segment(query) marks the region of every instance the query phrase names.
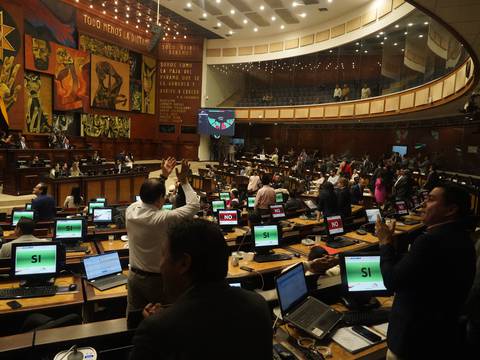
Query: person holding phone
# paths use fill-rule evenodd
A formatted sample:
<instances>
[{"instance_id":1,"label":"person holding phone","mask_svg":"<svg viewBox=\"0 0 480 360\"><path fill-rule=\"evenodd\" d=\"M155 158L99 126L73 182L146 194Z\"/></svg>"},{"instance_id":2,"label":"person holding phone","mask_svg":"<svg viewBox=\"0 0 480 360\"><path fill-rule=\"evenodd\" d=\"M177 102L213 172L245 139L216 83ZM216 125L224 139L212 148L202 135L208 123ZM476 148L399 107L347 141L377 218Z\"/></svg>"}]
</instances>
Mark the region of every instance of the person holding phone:
<instances>
[{"instance_id":1,"label":"person holding phone","mask_svg":"<svg viewBox=\"0 0 480 360\"><path fill-rule=\"evenodd\" d=\"M388 347L387 360L406 359L431 359L464 358L460 355L461 347L458 326L459 316L471 287L475 273L475 264L476 258L474 246L469 233L470 196L464 189L453 184L441 184L433 189L428 195L423 216L423 220L427 230L415 239L407 253L398 253L394 244L395 221L385 225L377 216L376 231L380 243L381 269L385 286L395 294L389 321L387 340Z\"/></svg>"}]
</instances>

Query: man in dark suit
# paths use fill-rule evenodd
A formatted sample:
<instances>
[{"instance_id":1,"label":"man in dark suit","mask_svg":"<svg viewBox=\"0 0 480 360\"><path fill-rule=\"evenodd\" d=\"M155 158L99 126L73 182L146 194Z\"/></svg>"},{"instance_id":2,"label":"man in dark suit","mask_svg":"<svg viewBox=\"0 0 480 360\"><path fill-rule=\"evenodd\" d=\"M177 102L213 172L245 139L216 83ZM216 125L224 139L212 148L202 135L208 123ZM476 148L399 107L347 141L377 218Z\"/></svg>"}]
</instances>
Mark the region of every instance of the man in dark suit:
<instances>
[{"instance_id":1,"label":"man in dark suit","mask_svg":"<svg viewBox=\"0 0 480 360\"><path fill-rule=\"evenodd\" d=\"M394 184L394 191L395 197L399 200L408 201L413 194L413 190L416 182L412 179L410 171L407 169L400 169L399 172L399 176Z\"/></svg>"},{"instance_id":2,"label":"man in dark suit","mask_svg":"<svg viewBox=\"0 0 480 360\"><path fill-rule=\"evenodd\" d=\"M253 292L230 286L225 281L228 269L228 249L219 227L213 223L203 220L183 220L169 230L168 239L162 244L163 250L159 260L165 296L172 305L165 308L158 304L148 304L144 310L145 319L140 324L133 339L134 348L131 355L131 360L192 359L245 359L272 360L272 339L271 320L268 307L264 299Z\"/></svg>"},{"instance_id":3,"label":"man in dark suit","mask_svg":"<svg viewBox=\"0 0 480 360\"><path fill-rule=\"evenodd\" d=\"M466 221L470 210L470 196L463 189L451 184L442 184L432 190L426 202L423 221L427 227L426 232L417 237L406 254L397 254L392 240L395 227L395 222L387 226L377 219L376 230L380 242L381 260L381 269L386 287L395 293L388 329L387 339L389 351L386 359L445 359L462 358L458 327L458 318L471 287L475 271L475 250L468 231L470 227Z\"/></svg>"},{"instance_id":4,"label":"man in dark suit","mask_svg":"<svg viewBox=\"0 0 480 360\"><path fill-rule=\"evenodd\" d=\"M36 185L33 189L33 194L37 195L36 199L32 200L32 208L35 212L38 220L52 220L56 214L56 210L55 201L53 197L47 194L48 187L45 183L41 182Z\"/></svg>"}]
</instances>

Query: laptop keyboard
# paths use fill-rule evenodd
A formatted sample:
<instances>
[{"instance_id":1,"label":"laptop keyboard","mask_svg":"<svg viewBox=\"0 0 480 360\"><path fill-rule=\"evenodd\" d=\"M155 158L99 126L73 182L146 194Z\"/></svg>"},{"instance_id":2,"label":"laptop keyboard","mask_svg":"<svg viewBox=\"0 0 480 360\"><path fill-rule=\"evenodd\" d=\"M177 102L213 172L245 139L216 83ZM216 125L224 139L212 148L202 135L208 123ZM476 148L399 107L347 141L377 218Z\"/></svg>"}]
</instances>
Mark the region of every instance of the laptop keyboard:
<instances>
[{"instance_id":1,"label":"laptop keyboard","mask_svg":"<svg viewBox=\"0 0 480 360\"><path fill-rule=\"evenodd\" d=\"M266 255L256 254L254 258L254 261L259 263L266 262L276 261L289 260L293 257L292 256L287 254L268 254Z\"/></svg>"},{"instance_id":2,"label":"laptop keyboard","mask_svg":"<svg viewBox=\"0 0 480 360\"><path fill-rule=\"evenodd\" d=\"M4 289L0 289L0 299L28 298L35 297L54 296L57 291L57 286L40 286L38 287L12 288Z\"/></svg>"},{"instance_id":3,"label":"laptop keyboard","mask_svg":"<svg viewBox=\"0 0 480 360\"><path fill-rule=\"evenodd\" d=\"M302 304L294 313L290 315L290 320L307 329L311 327L318 319L318 315L325 312L325 306L315 301L309 300ZM324 323L323 315L320 323Z\"/></svg>"},{"instance_id":4,"label":"laptop keyboard","mask_svg":"<svg viewBox=\"0 0 480 360\"><path fill-rule=\"evenodd\" d=\"M127 283L127 279L125 277L119 276L118 279L112 278L107 278L95 280L95 284L100 287L106 286L113 287L125 284Z\"/></svg>"}]
</instances>

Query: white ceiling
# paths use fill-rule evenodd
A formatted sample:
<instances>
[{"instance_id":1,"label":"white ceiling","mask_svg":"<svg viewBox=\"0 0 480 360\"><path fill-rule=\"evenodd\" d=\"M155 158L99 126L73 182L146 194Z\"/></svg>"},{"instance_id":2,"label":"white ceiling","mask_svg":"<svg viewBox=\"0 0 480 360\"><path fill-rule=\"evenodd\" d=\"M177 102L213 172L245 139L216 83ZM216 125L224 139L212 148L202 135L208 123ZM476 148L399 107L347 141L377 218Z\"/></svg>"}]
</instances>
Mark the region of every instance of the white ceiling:
<instances>
[{"instance_id":1,"label":"white ceiling","mask_svg":"<svg viewBox=\"0 0 480 360\"><path fill-rule=\"evenodd\" d=\"M295 31L332 20L367 4L373 0L245 0L158 0L160 4L193 22L215 33L224 38L243 39L275 35L285 32ZM328 11L320 11L321 7Z\"/></svg>"}]
</instances>

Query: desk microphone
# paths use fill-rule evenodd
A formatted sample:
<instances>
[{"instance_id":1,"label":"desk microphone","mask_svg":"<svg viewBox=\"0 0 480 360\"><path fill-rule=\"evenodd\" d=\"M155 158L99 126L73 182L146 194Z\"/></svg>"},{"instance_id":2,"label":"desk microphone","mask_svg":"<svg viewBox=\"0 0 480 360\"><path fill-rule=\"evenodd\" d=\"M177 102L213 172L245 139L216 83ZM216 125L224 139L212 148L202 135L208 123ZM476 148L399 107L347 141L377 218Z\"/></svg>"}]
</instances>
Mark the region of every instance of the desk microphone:
<instances>
[{"instance_id":1,"label":"desk microphone","mask_svg":"<svg viewBox=\"0 0 480 360\"><path fill-rule=\"evenodd\" d=\"M94 348L90 347L84 347L78 348L74 344L69 350L58 352L53 360L82 360L86 359L91 360L97 360L97 354Z\"/></svg>"}]
</instances>

